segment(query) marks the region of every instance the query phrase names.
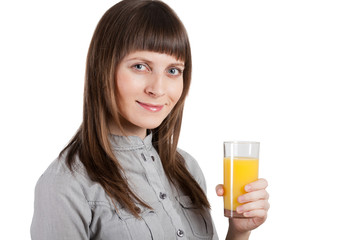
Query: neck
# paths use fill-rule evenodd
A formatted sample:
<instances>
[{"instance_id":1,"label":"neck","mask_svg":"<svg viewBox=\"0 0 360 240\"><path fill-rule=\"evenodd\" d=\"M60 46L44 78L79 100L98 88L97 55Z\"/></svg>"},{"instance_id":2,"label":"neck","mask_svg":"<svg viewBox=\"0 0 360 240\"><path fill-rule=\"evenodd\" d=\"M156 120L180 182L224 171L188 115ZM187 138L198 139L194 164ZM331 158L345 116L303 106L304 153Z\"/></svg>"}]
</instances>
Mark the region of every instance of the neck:
<instances>
[{"instance_id":1,"label":"neck","mask_svg":"<svg viewBox=\"0 0 360 240\"><path fill-rule=\"evenodd\" d=\"M115 122L111 121L109 124L109 127L110 133L115 135L122 136L137 136L143 140L146 136L146 134L147 130L145 129L132 126L125 124L123 125L121 129Z\"/></svg>"}]
</instances>

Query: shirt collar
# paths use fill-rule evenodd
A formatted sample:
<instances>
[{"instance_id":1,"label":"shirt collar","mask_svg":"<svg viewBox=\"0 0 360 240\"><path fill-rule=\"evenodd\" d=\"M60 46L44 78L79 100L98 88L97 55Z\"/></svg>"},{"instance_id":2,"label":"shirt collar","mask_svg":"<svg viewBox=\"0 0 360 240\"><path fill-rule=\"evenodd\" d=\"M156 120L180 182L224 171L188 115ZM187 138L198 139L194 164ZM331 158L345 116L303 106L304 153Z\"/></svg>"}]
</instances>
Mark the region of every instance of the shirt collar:
<instances>
[{"instance_id":1,"label":"shirt collar","mask_svg":"<svg viewBox=\"0 0 360 240\"><path fill-rule=\"evenodd\" d=\"M136 136L122 136L111 134L110 133L109 139L111 144L114 149L125 150L135 149L144 147L148 148L152 147L152 134L151 132L142 140L140 137Z\"/></svg>"}]
</instances>

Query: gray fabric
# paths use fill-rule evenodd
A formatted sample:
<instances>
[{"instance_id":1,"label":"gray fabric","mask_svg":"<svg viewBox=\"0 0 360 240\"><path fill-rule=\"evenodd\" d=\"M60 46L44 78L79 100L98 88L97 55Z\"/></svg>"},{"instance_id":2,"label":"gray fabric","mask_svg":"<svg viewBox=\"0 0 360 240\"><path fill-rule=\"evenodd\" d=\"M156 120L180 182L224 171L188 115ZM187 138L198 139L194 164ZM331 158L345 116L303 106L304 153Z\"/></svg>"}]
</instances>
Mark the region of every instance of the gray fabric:
<instances>
[{"instance_id":1,"label":"gray fabric","mask_svg":"<svg viewBox=\"0 0 360 240\"><path fill-rule=\"evenodd\" d=\"M31 228L31 236L33 240L80 240L85 239L108 240L131 239L137 240L156 239L218 239L209 210L201 211L193 207L190 198L184 195L171 185L167 179L158 155L151 142L151 133L143 140L137 137L126 137L111 135L110 139L116 156L124 169L130 186L136 194L153 208L153 210L138 206L141 210L141 219L137 219L121 206L117 205L118 210L116 210L110 198L99 184L90 180L81 162L77 158L75 166L75 172L71 173L66 165L63 157L54 161L40 178L36 186L34 212ZM186 166L204 191L206 192L206 186L203 174L197 162L186 152L179 150L186 162Z\"/></svg>"}]
</instances>

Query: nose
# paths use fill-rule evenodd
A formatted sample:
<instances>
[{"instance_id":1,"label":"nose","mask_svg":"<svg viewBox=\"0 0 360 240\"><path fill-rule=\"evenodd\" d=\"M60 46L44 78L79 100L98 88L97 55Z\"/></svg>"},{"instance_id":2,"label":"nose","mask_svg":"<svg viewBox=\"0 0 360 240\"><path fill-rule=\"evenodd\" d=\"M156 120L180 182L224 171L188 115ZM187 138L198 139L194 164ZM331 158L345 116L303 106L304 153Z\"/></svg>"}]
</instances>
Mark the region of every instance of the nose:
<instances>
[{"instance_id":1,"label":"nose","mask_svg":"<svg viewBox=\"0 0 360 240\"><path fill-rule=\"evenodd\" d=\"M152 97L159 97L164 95L165 93L166 84L165 81L165 77L160 73L153 73L151 77L150 77L147 85L145 89L146 94L147 94Z\"/></svg>"}]
</instances>

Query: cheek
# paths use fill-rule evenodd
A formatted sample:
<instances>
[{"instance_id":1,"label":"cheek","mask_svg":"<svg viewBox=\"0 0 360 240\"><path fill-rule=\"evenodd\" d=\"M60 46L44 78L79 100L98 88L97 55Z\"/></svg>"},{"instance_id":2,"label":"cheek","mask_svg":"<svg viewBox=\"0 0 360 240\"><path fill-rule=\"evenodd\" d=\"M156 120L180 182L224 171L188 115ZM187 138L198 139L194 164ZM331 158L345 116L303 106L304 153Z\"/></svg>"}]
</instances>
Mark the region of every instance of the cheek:
<instances>
[{"instance_id":1,"label":"cheek","mask_svg":"<svg viewBox=\"0 0 360 240\"><path fill-rule=\"evenodd\" d=\"M183 90L183 83L182 81L178 83L173 85L170 89L169 94L171 97L171 98L174 103L174 106L180 98L182 94Z\"/></svg>"},{"instance_id":2,"label":"cheek","mask_svg":"<svg viewBox=\"0 0 360 240\"><path fill-rule=\"evenodd\" d=\"M116 75L116 84L117 94L116 99L118 107L119 112L120 110L121 115L125 114L130 104L130 101L135 93L134 94L133 89L129 76L126 75L128 74L120 73Z\"/></svg>"},{"instance_id":3,"label":"cheek","mask_svg":"<svg viewBox=\"0 0 360 240\"><path fill-rule=\"evenodd\" d=\"M117 73L116 82L117 88L119 93L125 93L129 91L130 90L132 90L128 88L132 85L131 84L129 81L129 77L128 75L123 73L119 73L118 75Z\"/></svg>"},{"instance_id":4,"label":"cheek","mask_svg":"<svg viewBox=\"0 0 360 240\"><path fill-rule=\"evenodd\" d=\"M117 74L116 85L119 96L118 96L121 100L121 98L126 99L133 97L135 97L138 93L140 89L142 89L141 81L139 81L132 76L133 75L126 73L128 72L125 72L121 74Z\"/></svg>"}]
</instances>

